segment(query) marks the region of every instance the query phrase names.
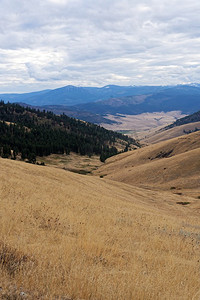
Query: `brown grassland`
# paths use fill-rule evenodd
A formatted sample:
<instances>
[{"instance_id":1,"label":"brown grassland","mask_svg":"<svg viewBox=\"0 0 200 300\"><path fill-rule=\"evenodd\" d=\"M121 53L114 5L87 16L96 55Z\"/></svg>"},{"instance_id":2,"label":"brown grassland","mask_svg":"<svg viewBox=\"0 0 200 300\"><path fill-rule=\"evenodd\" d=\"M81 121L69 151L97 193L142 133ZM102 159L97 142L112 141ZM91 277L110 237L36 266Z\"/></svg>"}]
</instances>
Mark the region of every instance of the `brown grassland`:
<instances>
[{"instance_id":1,"label":"brown grassland","mask_svg":"<svg viewBox=\"0 0 200 300\"><path fill-rule=\"evenodd\" d=\"M137 139L137 138L141 139L149 137L153 138L154 134L160 129L176 121L177 119L185 116L179 111L172 111L170 112L162 112L144 113L136 115L116 114L118 115L106 115L107 119L117 122L118 123L108 124L103 123L100 125L106 128L106 129L113 130L121 131L122 133L127 134L132 137Z\"/></svg>"},{"instance_id":2,"label":"brown grassland","mask_svg":"<svg viewBox=\"0 0 200 300\"><path fill-rule=\"evenodd\" d=\"M86 156L82 156L78 154L71 152L70 155L56 154L52 154L46 157L38 157L37 159L40 163L44 161L45 165L63 169L66 170L76 173L88 175L91 173L103 164L100 160L98 156L94 155L90 157Z\"/></svg>"},{"instance_id":3,"label":"brown grassland","mask_svg":"<svg viewBox=\"0 0 200 300\"><path fill-rule=\"evenodd\" d=\"M150 188L162 190L168 190L174 187L180 191L196 197L200 196L200 131L182 136L145 147L142 148L137 151L128 152L109 158L104 165L100 167L96 172L95 170L96 175L105 176L110 179L121 182L146 188Z\"/></svg>"},{"instance_id":4,"label":"brown grassland","mask_svg":"<svg viewBox=\"0 0 200 300\"><path fill-rule=\"evenodd\" d=\"M200 122L193 122L195 123L190 123L179 126L174 127L170 129L163 131L156 130L156 133L155 131L149 134L148 134L144 137L143 137L142 141L148 143L156 143L167 140L177 137L181 136L184 134L184 130L187 131L192 131L196 128L200 129Z\"/></svg>"},{"instance_id":5,"label":"brown grassland","mask_svg":"<svg viewBox=\"0 0 200 300\"><path fill-rule=\"evenodd\" d=\"M22 162L0 159L0 295L1 299L90 299L94 300L165 299L195 300L200 299L200 236L199 199L184 194L180 196L158 181L159 190L154 189L155 180L143 187L139 186L139 178L135 185L131 182L121 182L126 164L123 160L136 162L135 156L139 157L138 164L141 169L143 160L143 165L164 160L168 168L167 160L178 158L188 150L183 140L178 143L174 141L174 156L161 159L147 159L162 151L168 151L162 145L145 151L148 147L119 155L110 159L100 170L97 176L85 176L50 166L40 166L27 164ZM198 147L194 146L197 142L192 138L191 150L199 157ZM159 169L158 165L148 174L149 178ZM107 172L107 176L103 178L98 177ZM138 178L146 173L137 173ZM122 177L113 179L114 174ZM180 205L180 198L182 204L191 203L187 205ZM192 177L197 178L196 172Z\"/></svg>"}]
</instances>

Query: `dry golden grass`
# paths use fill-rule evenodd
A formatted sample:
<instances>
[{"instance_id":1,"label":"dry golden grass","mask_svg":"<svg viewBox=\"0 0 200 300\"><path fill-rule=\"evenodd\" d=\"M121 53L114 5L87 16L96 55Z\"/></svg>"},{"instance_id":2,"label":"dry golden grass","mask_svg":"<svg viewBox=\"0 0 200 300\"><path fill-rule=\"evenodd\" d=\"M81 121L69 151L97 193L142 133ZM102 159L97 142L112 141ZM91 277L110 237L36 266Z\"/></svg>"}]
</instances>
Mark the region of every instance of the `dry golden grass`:
<instances>
[{"instance_id":1,"label":"dry golden grass","mask_svg":"<svg viewBox=\"0 0 200 300\"><path fill-rule=\"evenodd\" d=\"M110 179L142 187L158 189L169 189L172 187L176 187L176 189L181 189L180 194L183 190L188 195L192 195L197 198L200 194L200 132L196 132L188 135L186 135L136 150L118 155L107 160L106 163L95 172L96 175L106 175Z\"/></svg>"},{"instance_id":2,"label":"dry golden grass","mask_svg":"<svg viewBox=\"0 0 200 300\"><path fill-rule=\"evenodd\" d=\"M62 154L52 154L48 156L44 157L37 157L37 161L40 162L44 162L45 164L46 165L67 170L72 171L76 173L88 174L95 170L103 164L100 160L98 156L94 155L90 157L86 156L82 156L78 154L71 152L70 155Z\"/></svg>"},{"instance_id":3,"label":"dry golden grass","mask_svg":"<svg viewBox=\"0 0 200 300\"><path fill-rule=\"evenodd\" d=\"M155 143L156 143L167 140L184 135L184 130L186 131L195 130L195 128L196 128L200 129L200 122L196 122L192 123L186 124L169 129L165 131L161 131L153 132L149 134L146 135L142 140L142 142L145 142L150 144Z\"/></svg>"},{"instance_id":4,"label":"dry golden grass","mask_svg":"<svg viewBox=\"0 0 200 300\"><path fill-rule=\"evenodd\" d=\"M104 300L129 299L190 299L197 300L200 296L200 265L199 261L200 225L199 216L195 208L176 204L180 197L167 192L162 192L147 190L105 179L81 175L54 168L31 165L20 162L0 159L0 294L3 299L70 299L100 299Z\"/></svg>"},{"instance_id":5,"label":"dry golden grass","mask_svg":"<svg viewBox=\"0 0 200 300\"><path fill-rule=\"evenodd\" d=\"M153 128L161 126L165 126L166 124L170 124L172 123L178 118L185 116L186 115L182 115L180 111L172 111L170 112L166 112L168 113L162 112L144 113L136 115L128 115L124 114L112 115L107 115L106 118L110 120L118 122L118 124L101 124L106 126L108 128L106 129L115 130L135 130L140 132L143 131Z\"/></svg>"},{"instance_id":6,"label":"dry golden grass","mask_svg":"<svg viewBox=\"0 0 200 300\"><path fill-rule=\"evenodd\" d=\"M144 136L154 135L156 131L174 122L179 118L183 117L186 115L182 115L180 111L172 111L170 112L162 112L144 113L136 115L127 115L123 114L113 115L109 115L105 116L110 120L116 121L118 123L110 124L100 124L107 129L116 131L121 131L130 136L137 139L138 138L140 139L146 137Z\"/></svg>"}]
</instances>

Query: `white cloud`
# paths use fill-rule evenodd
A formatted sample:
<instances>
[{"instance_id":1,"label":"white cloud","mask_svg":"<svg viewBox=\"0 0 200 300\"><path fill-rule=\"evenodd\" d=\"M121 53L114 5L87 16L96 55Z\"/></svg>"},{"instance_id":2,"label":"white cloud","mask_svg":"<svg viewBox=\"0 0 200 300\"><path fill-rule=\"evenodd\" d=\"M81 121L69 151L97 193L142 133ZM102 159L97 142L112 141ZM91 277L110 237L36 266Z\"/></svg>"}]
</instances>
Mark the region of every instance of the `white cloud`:
<instances>
[{"instance_id":1,"label":"white cloud","mask_svg":"<svg viewBox=\"0 0 200 300\"><path fill-rule=\"evenodd\" d=\"M196 0L174 0L170 1L146 0L142 1L136 0L46 0L42 1L36 0L2 0L0 15L0 91L18 91L39 90L44 88L55 87L69 84L80 85L133 84L170 84L195 81L199 82L200 18L200 3Z\"/></svg>"}]
</instances>

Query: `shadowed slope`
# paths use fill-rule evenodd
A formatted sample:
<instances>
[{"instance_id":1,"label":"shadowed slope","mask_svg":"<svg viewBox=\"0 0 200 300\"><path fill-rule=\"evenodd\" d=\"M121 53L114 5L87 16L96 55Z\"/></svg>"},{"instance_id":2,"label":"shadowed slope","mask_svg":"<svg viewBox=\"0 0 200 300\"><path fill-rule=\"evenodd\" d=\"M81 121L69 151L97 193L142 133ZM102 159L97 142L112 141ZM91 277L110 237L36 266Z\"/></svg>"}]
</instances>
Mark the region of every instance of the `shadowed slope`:
<instances>
[{"instance_id":1,"label":"shadowed slope","mask_svg":"<svg viewBox=\"0 0 200 300\"><path fill-rule=\"evenodd\" d=\"M199 233L200 224L195 201L185 196L183 200L192 202L191 206L187 207L176 204L180 197L166 192L160 193L133 187L125 184L99 178L83 176L54 168L31 165L15 161L0 159L0 261L1 295L6 299L19 296L20 292L24 292L30 299L146 299L193 299L198 299L199 293Z\"/></svg>"}]
</instances>

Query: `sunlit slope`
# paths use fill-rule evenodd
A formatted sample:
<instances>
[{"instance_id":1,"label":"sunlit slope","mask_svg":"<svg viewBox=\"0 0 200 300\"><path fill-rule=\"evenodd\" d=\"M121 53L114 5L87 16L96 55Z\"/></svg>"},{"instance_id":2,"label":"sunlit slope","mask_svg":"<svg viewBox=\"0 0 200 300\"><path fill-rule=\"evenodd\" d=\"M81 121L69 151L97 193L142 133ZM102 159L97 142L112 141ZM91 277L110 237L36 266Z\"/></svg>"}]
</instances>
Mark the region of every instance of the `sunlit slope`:
<instances>
[{"instance_id":1,"label":"sunlit slope","mask_svg":"<svg viewBox=\"0 0 200 300\"><path fill-rule=\"evenodd\" d=\"M172 139L171 140L148 146L143 148L116 156L107 160L106 164L99 168L96 174L107 176L106 178L109 178L118 181L134 185L147 186L153 186L167 188L174 187L172 186L183 188L200 188L200 132L190 134Z\"/></svg>"},{"instance_id":2,"label":"sunlit slope","mask_svg":"<svg viewBox=\"0 0 200 300\"><path fill-rule=\"evenodd\" d=\"M155 133L146 136L143 140L144 141L150 144L152 143L156 143L167 140L184 135L184 131L189 132L187 131L192 131L196 128L200 129L200 122L193 122L195 123L190 123L174 127L170 129L163 131L158 131Z\"/></svg>"},{"instance_id":3,"label":"sunlit slope","mask_svg":"<svg viewBox=\"0 0 200 300\"><path fill-rule=\"evenodd\" d=\"M127 299L199 299L200 274L199 269L199 246L200 238L199 234L200 222L196 202L189 197L185 197L183 201L192 201L191 207L176 204L180 196L164 192L154 192L109 180L76 174L54 168L31 165L20 162L0 159L0 280L1 286L0 295L4 299L18 299L19 293L23 293L30 299Z\"/></svg>"}]
</instances>

